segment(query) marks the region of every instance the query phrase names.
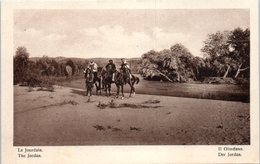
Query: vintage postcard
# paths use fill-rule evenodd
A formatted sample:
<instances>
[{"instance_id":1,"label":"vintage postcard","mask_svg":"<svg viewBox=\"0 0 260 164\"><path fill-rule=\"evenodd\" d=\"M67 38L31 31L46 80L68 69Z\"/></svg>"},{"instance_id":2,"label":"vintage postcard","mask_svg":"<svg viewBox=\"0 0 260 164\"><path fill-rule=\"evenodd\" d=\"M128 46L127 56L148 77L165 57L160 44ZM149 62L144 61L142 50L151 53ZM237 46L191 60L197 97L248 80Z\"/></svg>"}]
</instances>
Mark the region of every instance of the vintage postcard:
<instances>
[{"instance_id":1,"label":"vintage postcard","mask_svg":"<svg viewBox=\"0 0 260 164\"><path fill-rule=\"evenodd\" d=\"M22 164L71 163L259 163L259 82L258 1L254 0L209 0L199 0L195 2L190 0L159 1L84 1L76 2L69 1L53 2L3 2L1 6L1 76L2 163Z\"/></svg>"}]
</instances>

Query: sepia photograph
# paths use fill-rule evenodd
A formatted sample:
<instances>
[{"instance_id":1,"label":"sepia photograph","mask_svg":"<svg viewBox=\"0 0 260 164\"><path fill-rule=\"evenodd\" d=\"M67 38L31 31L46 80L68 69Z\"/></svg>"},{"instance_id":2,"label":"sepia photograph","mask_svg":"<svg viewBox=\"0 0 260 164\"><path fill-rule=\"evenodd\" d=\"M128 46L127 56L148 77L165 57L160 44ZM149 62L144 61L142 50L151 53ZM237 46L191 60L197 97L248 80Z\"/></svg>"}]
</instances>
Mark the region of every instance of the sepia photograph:
<instances>
[{"instance_id":1,"label":"sepia photograph","mask_svg":"<svg viewBox=\"0 0 260 164\"><path fill-rule=\"evenodd\" d=\"M69 146L92 145L250 145L250 9L244 9L107 9L79 9L71 10L61 9L57 10L45 9L16 9L13 15L13 94L14 98L13 115L13 146Z\"/></svg>"}]
</instances>

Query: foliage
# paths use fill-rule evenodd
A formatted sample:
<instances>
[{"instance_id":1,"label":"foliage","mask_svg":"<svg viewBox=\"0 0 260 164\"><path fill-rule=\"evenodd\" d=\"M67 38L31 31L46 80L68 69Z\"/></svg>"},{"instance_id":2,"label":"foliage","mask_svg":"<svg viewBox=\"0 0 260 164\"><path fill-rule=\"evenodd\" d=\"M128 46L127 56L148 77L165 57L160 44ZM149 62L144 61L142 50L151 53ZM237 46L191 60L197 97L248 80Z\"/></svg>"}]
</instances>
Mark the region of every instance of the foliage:
<instances>
[{"instance_id":1,"label":"foliage","mask_svg":"<svg viewBox=\"0 0 260 164\"><path fill-rule=\"evenodd\" d=\"M229 39L229 43L230 45L233 49L231 54L230 55L231 58L237 62L242 63L247 66L249 66L250 50L250 33L249 29L244 30L244 31L240 28L236 28L232 33L232 34Z\"/></svg>"},{"instance_id":2,"label":"foliage","mask_svg":"<svg viewBox=\"0 0 260 164\"><path fill-rule=\"evenodd\" d=\"M203 52L205 59L209 64L208 71L211 72L211 76L215 76L219 77L223 76L224 78L227 76L236 78L240 72L244 71L244 76L249 78L249 71L246 72L247 68L249 68L250 46L250 33L249 29L243 30L241 28L237 28L232 31L216 32L218 33L208 35L208 38L204 41L204 45L201 51Z\"/></svg>"},{"instance_id":3,"label":"foliage","mask_svg":"<svg viewBox=\"0 0 260 164\"><path fill-rule=\"evenodd\" d=\"M73 79L83 78L83 70L86 66L88 62L88 59L74 58L70 58L58 57L54 58L46 56L38 57L34 57L30 58L28 53L25 47L18 47L16 54L14 57L14 84L18 84L27 86L34 87L38 86L46 88L50 87L56 84L60 84L64 82L67 82ZM141 65L141 60L137 58L129 59L128 61L133 73L137 73L139 69L140 63ZM98 58L93 60L98 63L99 66L103 67L107 64L109 59ZM72 71L72 75L73 76L69 77L66 69L66 65L67 66L71 67ZM122 61L120 59L113 59L118 69Z\"/></svg>"},{"instance_id":4,"label":"foliage","mask_svg":"<svg viewBox=\"0 0 260 164\"><path fill-rule=\"evenodd\" d=\"M172 81L184 82L192 79L196 79L198 76L194 73L198 73L200 68L200 65L204 66L203 60L199 60L202 58L196 57L196 58L190 53L186 47L181 44L175 44L169 49L165 49L161 51L157 52L153 50L150 51L142 55L142 64L140 73L141 73L144 78L149 79L157 80ZM197 64L196 62L198 62L198 66Z\"/></svg>"},{"instance_id":5,"label":"foliage","mask_svg":"<svg viewBox=\"0 0 260 164\"><path fill-rule=\"evenodd\" d=\"M207 77L216 77L227 78L225 77L237 78L239 75L245 78L249 79L250 47L250 33L249 29L243 30L241 28L237 28L232 31L225 31L221 32L219 31L213 34L208 35L201 50L203 57L196 57L192 55L186 47L181 44L176 44L170 47L170 49L165 49L159 52L152 50L147 52L142 55L142 62L140 72L145 79L184 82L192 80L199 80L203 81Z\"/></svg>"},{"instance_id":6,"label":"foliage","mask_svg":"<svg viewBox=\"0 0 260 164\"><path fill-rule=\"evenodd\" d=\"M202 81L205 79L212 79L207 77L233 78L239 80L240 82L249 81L250 69L250 30L246 29L236 28L235 30L229 31L218 32L208 35L201 50L203 57L194 57L191 53L183 44L176 44L167 49L159 51L151 50L145 53L139 58L134 58L127 61L133 73L140 73L145 79L169 81L174 82L185 82L197 80ZM54 58L46 56L39 58L29 58L29 54L25 47L18 47L14 59L14 84L21 83L25 85L36 86L43 85L51 85L55 83L56 79L67 79L68 75L66 71L66 66L70 66L72 70L73 78L78 77L83 77L82 73L88 62L88 59L58 57ZM95 58L94 61L101 67L105 67L108 62L109 58ZM119 68L121 64L120 58L114 58L113 60L117 68Z\"/></svg>"},{"instance_id":7,"label":"foliage","mask_svg":"<svg viewBox=\"0 0 260 164\"><path fill-rule=\"evenodd\" d=\"M235 76L236 79L241 71L242 76L248 79L249 79L250 69L249 71L250 61L250 33L249 29L243 30L240 28L238 28L233 31L229 41L231 48L232 46L232 51L229 56L232 58L237 70Z\"/></svg>"},{"instance_id":8,"label":"foliage","mask_svg":"<svg viewBox=\"0 0 260 164\"><path fill-rule=\"evenodd\" d=\"M211 72L210 76L224 76L227 69L231 59L228 55L230 53L228 41L231 34L232 33L228 31L220 32L218 31L217 33L208 35L208 38L204 41L204 45L202 49L200 50L203 52L204 56L209 64L208 71Z\"/></svg>"},{"instance_id":9,"label":"foliage","mask_svg":"<svg viewBox=\"0 0 260 164\"><path fill-rule=\"evenodd\" d=\"M14 57L14 84L16 84L20 82L22 82L24 81L26 76L28 72L29 64L29 53L28 53L26 48L24 47L18 47L16 51L16 53Z\"/></svg>"}]
</instances>

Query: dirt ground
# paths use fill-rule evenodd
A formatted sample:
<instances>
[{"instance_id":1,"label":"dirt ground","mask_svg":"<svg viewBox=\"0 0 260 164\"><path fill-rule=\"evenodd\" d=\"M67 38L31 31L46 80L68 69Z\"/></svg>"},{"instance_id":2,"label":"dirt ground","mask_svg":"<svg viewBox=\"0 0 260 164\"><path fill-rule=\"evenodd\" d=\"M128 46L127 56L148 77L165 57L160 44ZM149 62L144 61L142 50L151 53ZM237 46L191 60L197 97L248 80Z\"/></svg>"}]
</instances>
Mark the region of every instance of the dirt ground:
<instances>
[{"instance_id":1,"label":"dirt ground","mask_svg":"<svg viewBox=\"0 0 260 164\"><path fill-rule=\"evenodd\" d=\"M83 145L204 145L239 144L250 144L250 130L249 103L203 99L185 98L164 96L144 95L138 94L134 97L121 99L114 99L113 97L97 96L92 96L90 102L84 94L84 90L65 87L55 86L54 92L44 91L37 91L37 88L31 90L27 87L14 86L14 146L40 146Z\"/></svg>"}]
</instances>

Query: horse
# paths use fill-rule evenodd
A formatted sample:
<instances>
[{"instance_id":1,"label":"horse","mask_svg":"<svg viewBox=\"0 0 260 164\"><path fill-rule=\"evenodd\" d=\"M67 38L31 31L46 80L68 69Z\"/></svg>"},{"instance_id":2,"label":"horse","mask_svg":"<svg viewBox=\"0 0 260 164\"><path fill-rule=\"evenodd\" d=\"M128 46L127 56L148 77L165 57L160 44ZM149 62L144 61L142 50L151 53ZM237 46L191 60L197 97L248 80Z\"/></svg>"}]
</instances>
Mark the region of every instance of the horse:
<instances>
[{"instance_id":1,"label":"horse","mask_svg":"<svg viewBox=\"0 0 260 164\"><path fill-rule=\"evenodd\" d=\"M89 96L89 99L91 95L92 97L92 91L94 80L94 76L93 72L90 68L86 68L88 69L85 69L84 74L85 72L85 76L86 82L85 80L86 86L86 96L90 95Z\"/></svg>"},{"instance_id":2,"label":"horse","mask_svg":"<svg viewBox=\"0 0 260 164\"><path fill-rule=\"evenodd\" d=\"M102 85L103 79L102 72L103 68L102 67L98 67L97 71L97 75L98 76L94 77L94 82L96 89L96 93L97 95L101 95L102 89Z\"/></svg>"},{"instance_id":3,"label":"horse","mask_svg":"<svg viewBox=\"0 0 260 164\"><path fill-rule=\"evenodd\" d=\"M133 97L135 94L135 89L134 84L138 84L140 80L137 76L131 75L130 76L130 72L126 69L120 69L120 71L116 71L115 76L115 83L117 87L117 97L119 97L120 87L121 89L122 97L124 97L124 85L129 84L130 88L130 93L129 97L131 97L133 93Z\"/></svg>"},{"instance_id":4,"label":"horse","mask_svg":"<svg viewBox=\"0 0 260 164\"><path fill-rule=\"evenodd\" d=\"M107 70L103 68L101 73L102 77L102 84L104 91L105 89L105 94L106 96L110 96L111 94L111 84L113 83L112 79L112 75L111 71Z\"/></svg>"}]
</instances>

